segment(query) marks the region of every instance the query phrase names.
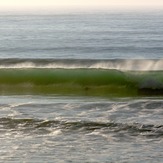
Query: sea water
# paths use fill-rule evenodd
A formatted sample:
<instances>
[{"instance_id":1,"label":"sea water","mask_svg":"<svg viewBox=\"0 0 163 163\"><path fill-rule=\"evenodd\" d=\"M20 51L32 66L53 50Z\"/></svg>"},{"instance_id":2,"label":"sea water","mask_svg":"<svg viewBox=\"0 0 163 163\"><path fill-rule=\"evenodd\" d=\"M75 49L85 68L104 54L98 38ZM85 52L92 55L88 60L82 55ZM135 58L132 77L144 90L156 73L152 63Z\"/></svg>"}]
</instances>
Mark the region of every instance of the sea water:
<instances>
[{"instance_id":1,"label":"sea water","mask_svg":"<svg viewBox=\"0 0 163 163\"><path fill-rule=\"evenodd\" d=\"M102 162L108 163L117 162L132 162L136 163L141 162L163 162L163 102L162 100L163 94L163 12L119 12L87 13L54 14L42 15L25 15L21 14L17 15L1 14L0 19L0 147L0 162L72 162L76 163L91 162L89 163Z\"/></svg>"}]
</instances>

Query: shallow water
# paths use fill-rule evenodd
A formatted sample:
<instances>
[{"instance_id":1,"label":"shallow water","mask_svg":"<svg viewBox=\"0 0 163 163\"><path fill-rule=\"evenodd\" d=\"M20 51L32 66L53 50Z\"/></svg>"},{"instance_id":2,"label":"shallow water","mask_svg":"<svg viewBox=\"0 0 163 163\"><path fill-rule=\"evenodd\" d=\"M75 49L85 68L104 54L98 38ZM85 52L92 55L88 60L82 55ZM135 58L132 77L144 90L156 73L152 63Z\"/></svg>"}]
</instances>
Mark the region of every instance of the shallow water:
<instances>
[{"instance_id":1,"label":"shallow water","mask_svg":"<svg viewBox=\"0 0 163 163\"><path fill-rule=\"evenodd\" d=\"M127 99L110 99L77 97L51 96L1 96L0 109L0 130L1 148L0 153L1 157L1 161L6 162L90 162L162 162L163 160L162 154L163 150L162 146L163 130L162 120L163 110L163 104L162 99L149 98L139 99L125 98Z\"/></svg>"}]
</instances>

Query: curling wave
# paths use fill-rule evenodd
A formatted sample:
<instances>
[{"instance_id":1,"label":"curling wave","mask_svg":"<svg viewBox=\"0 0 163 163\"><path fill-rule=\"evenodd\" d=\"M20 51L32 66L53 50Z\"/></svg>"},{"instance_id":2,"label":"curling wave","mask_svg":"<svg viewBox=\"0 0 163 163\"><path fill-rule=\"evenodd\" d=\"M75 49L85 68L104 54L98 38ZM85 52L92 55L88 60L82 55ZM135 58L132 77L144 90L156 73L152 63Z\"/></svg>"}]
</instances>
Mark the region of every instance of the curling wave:
<instances>
[{"instance_id":1,"label":"curling wave","mask_svg":"<svg viewBox=\"0 0 163 163\"><path fill-rule=\"evenodd\" d=\"M4 69L0 69L0 93L3 94L9 93L22 94L62 94L89 95L112 96L136 96L143 95L147 96L154 95L163 95L163 71L126 71L99 69L60 69L32 68L17 69L11 68L7 69L3 68Z\"/></svg>"},{"instance_id":2,"label":"curling wave","mask_svg":"<svg viewBox=\"0 0 163 163\"><path fill-rule=\"evenodd\" d=\"M63 94L87 95L114 96L136 96L143 95L147 96L154 95L163 95L163 60L149 59L138 60L125 59L101 60L67 59L14 59L7 58L9 59L0 59L0 94L8 94L12 93L17 94Z\"/></svg>"}]
</instances>

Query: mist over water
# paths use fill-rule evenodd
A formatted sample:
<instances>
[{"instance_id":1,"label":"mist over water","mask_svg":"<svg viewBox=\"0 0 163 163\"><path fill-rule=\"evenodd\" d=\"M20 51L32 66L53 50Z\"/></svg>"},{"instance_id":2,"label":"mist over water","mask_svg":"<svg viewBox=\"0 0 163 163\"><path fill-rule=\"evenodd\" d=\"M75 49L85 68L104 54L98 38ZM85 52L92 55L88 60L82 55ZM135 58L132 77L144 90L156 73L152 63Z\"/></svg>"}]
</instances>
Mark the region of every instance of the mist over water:
<instances>
[{"instance_id":1,"label":"mist over water","mask_svg":"<svg viewBox=\"0 0 163 163\"><path fill-rule=\"evenodd\" d=\"M159 71L163 70L163 59L35 59L37 58L29 59L22 59L14 58L16 59L10 58L8 59L0 59L0 69L22 69L20 68L26 69L30 68L45 69L107 69L109 70L114 69L124 71Z\"/></svg>"}]
</instances>

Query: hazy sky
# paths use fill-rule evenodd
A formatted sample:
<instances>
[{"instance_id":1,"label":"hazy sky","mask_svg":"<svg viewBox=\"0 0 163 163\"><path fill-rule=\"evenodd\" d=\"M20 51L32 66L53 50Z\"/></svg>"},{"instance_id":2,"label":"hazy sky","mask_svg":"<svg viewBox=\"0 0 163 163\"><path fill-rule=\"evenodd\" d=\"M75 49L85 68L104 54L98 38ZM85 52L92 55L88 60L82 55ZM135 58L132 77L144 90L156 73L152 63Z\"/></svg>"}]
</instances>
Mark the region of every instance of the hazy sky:
<instances>
[{"instance_id":1,"label":"hazy sky","mask_svg":"<svg viewBox=\"0 0 163 163\"><path fill-rule=\"evenodd\" d=\"M114 8L121 9L126 9L145 8L147 9L152 8L162 8L163 10L163 0L0 0L0 10L19 10L38 9L62 9L60 10L67 9L105 9L109 8L114 9Z\"/></svg>"}]
</instances>

